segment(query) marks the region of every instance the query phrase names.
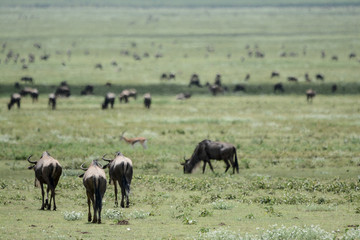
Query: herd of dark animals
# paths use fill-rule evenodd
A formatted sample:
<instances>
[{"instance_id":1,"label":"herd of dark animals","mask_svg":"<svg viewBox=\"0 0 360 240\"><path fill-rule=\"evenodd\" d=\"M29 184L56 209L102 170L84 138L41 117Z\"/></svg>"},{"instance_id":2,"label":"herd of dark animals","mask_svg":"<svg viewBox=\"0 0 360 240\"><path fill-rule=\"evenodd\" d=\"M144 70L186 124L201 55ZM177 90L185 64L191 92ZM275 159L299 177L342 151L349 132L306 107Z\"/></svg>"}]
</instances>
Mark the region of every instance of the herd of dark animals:
<instances>
[{"instance_id":1,"label":"herd of dark animals","mask_svg":"<svg viewBox=\"0 0 360 240\"><path fill-rule=\"evenodd\" d=\"M129 209L130 203L129 197L130 193L130 187L133 176L133 165L132 160L124 156L121 152L117 152L112 160L104 157L108 154L103 155L102 159L108 163L102 166L97 159L93 160L88 168L84 168L84 162L79 168L85 172L78 176L83 179L83 184L86 191L88 207L88 222L97 223L101 223L102 200L107 188L107 180L104 169L109 169L109 184L114 184L115 207L118 207L118 190L117 185L120 185L121 195L120 207ZM203 173L205 172L206 164L208 164L213 173L214 170L210 160L224 161L226 165L225 174L232 165L233 170L233 174L239 173L239 165L235 146L229 143L214 141L206 139L198 143L191 157L181 164L185 174L192 173L195 168L203 161ZM27 169L34 169L35 175L35 187L40 187L42 198L41 210L51 210L52 202L54 212L57 208L55 198L55 191L62 173L62 167L58 160L54 159L46 150L38 161L30 161L32 154L26 159L31 165ZM44 184L47 185L46 196L46 200L45 197ZM93 216L91 213L91 204L93 208ZM51 195L49 199L49 191Z\"/></svg>"}]
</instances>

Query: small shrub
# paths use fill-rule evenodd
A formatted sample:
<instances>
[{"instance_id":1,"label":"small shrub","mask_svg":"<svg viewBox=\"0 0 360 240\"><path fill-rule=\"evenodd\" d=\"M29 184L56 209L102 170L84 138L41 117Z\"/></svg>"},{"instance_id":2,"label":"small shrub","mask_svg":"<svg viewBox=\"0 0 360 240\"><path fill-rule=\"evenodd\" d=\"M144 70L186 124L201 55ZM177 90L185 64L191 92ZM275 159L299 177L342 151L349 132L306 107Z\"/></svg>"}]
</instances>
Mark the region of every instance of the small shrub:
<instances>
[{"instance_id":1,"label":"small shrub","mask_svg":"<svg viewBox=\"0 0 360 240\"><path fill-rule=\"evenodd\" d=\"M205 217L213 215L212 214L212 212L208 211L210 210L204 209L200 212L199 217Z\"/></svg>"},{"instance_id":2,"label":"small shrub","mask_svg":"<svg viewBox=\"0 0 360 240\"><path fill-rule=\"evenodd\" d=\"M146 212L141 210L135 210L134 212L130 213L130 217L136 219L144 219L148 217L149 215L150 217L150 212Z\"/></svg>"},{"instance_id":3,"label":"small shrub","mask_svg":"<svg viewBox=\"0 0 360 240\"><path fill-rule=\"evenodd\" d=\"M189 218L189 217L184 216L183 220L183 224L188 225L193 225L197 224L197 221Z\"/></svg>"},{"instance_id":4,"label":"small shrub","mask_svg":"<svg viewBox=\"0 0 360 240\"><path fill-rule=\"evenodd\" d=\"M224 201L225 200L220 199L212 203L212 205L214 209L223 210L228 210L233 208L234 207L233 205L229 203Z\"/></svg>"},{"instance_id":5,"label":"small shrub","mask_svg":"<svg viewBox=\"0 0 360 240\"><path fill-rule=\"evenodd\" d=\"M69 212L64 212L64 219L68 221L74 221L82 219L83 215L83 213L82 212L78 212L73 211Z\"/></svg>"},{"instance_id":6,"label":"small shrub","mask_svg":"<svg viewBox=\"0 0 360 240\"><path fill-rule=\"evenodd\" d=\"M244 217L247 219L255 219L255 216L251 213L247 215Z\"/></svg>"},{"instance_id":7,"label":"small shrub","mask_svg":"<svg viewBox=\"0 0 360 240\"><path fill-rule=\"evenodd\" d=\"M114 209L107 209L104 214L106 218L113 220L117 220L120 221L125 219L126 217L124 213L118 210Z\"/></svg>"}]
</instances>

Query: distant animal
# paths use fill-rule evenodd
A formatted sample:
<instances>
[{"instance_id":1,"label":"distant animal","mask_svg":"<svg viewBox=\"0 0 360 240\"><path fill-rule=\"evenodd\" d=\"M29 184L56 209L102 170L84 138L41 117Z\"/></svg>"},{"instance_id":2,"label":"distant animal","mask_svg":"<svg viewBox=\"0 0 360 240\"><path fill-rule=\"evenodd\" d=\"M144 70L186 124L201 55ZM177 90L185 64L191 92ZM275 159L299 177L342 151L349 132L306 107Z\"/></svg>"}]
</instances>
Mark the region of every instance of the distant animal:
<instances>
[{"instance_id":1,"label":"distant animal","mask_svg":"<svg viewBox=\"0 0 360 240\"><path fill-rule=\"evenodd\" d=\"M70 97L71 94L69 86L66 85L62 85L58 87L55 92L55 94L58 98L58 96L63 97Z\"/></svg>"},{"instance_id":2,"label":"distant animal","mask_svg":"<svg viewBox=\"0 0 360 240\"><path fill-rule=\"evenodd\" d=\"M216 74L214 85L215 84L219 86L221 86L222 82L221 84L221 75L220 74Z\"/></svg>"},{"instance_id":3,"label":"distant animal","mask_svg":"<svg viewBox=\"0 0 360 240\"><path fill-rule=\"evenodd\" d=\"M331 88L333 94L334 93L336 92L338 87L337 86L336 84L333 84Z\"/></svg>"},{"instance_id":4,"label":"distant animal","mask_svg":"<svg viewBox=\"0 0 360 240\"><path fill-rule=\"evenodd\" d=\"M37 92L39 91L35 88L26 87L24 88L20 91L20 95L23 96L25 96L30 95L32 99L33 102L38 101L39 92Z\"/></svg>"},{"instance_id":5,"label":"distant animal","mask_svg":"<svg viewBox=\"0 0 360 240\"><path fill-rule=\"evenodd\" d=\"M128 97L130 97L128 98L133 97L136 101L137 97L137 93L136 89L129 89L129 91L128 89L129 93Z\"/></svg>"},{"instance_id":6,"label":"distant animal","mask_svg":"<svg viewBox=\"0 0 360 240\"><path fill-rule=\"evenodd\" d=\"M193 85L198 87L202 87L201 83L200 85L200 80L198 75L197 74L193 74L191 77L189 85L189 87L193 86Z\"/></svg>"},{"instance_id":7,"label":"distant animal","mask_svg":"<svg viewBox=\"0 0 360 240\"><path fill-rule=\"evenodd\" d=\"M278 83L274 85L274 93L277 93L279 91L283 93L284 91L283 84L282 83Z\"/></svg>"},{"instance_id":8,"label":"distant animal","mask_svg":"<svg viewBox=\"0 0 360 240\"><path fill-rule=\"evenodd\" d=\"M145 93L143 97L144 97L144 104L145 108L151 109L150 108L152 102L152 99L150 93Z\"/></svg>"},{"instance_id":9,"label":"distant animal","mask_svg":"<svg viewBox=\"0 0 360 240\"><path fill-rule=\"evenodd\" d=\"M356 58L356 53L353 52L349 54L349 59Z\"/></svg>"},{"instance_id":10,"label":"distant animal","mask_svg":"<svg viewBox=\"0 0 360 240\"><path fill-rule=\"evenodd\" d=\"M115 206L118 207L118 201L117 194L118 196L117 183L118 183L121 189L121 204L120 204L122 208L126 207L127 208L129 207L129 203L130 187L133 175L133 167L131 159L124 156L121 152L117 152L114 159L105 159L106 154L101 158L105 161L110 162L102 168L109 168L109 175L110 177L109 184L114 183L115 199ZM126 206L125 203L125 198L126 200Z\"/></svg>"},{"instance_id":11,"label":"distant animal","mask_svg":"<svg viewBox=\"0 0 360 240\"><path fill-rule=\"evenodd\" d=\"M109 104L111 105L111 107L112 109L115 101L115 99L116 95L114 93L110 92L108 92L105 96L105 97L104 101L102 105L102 109L107 109Z\"/></svg>"},{"instance_id":12,"label":"distant animal","mask_svg":"<svg viewBox=\"0 0 360 240\"><path fill-rule=\"evenodd\" d=\"M83 178L83 184L86 190L88 207L88 222L96 223L101 224L102 199L106 191L107 180L106 182L106 175L100 164L99 164L97 160L93 160L91 164L88 168L83 168L83 163L80 168L86 172L78 177ZM90 210L91 207L91 203L93 207L93 219Z\"/></svg>"},{"instance_id":13,"label":"distant animal","mask_svg":"<svg viewBox=\"0 0 360 240\"><path fill-rule=\"evenodd\" d=\"M21 76L21 81L33 83L34 82L32 77L26 76L22 77Z\"/></svg>"},{"instance_id":14,"label":"distant animal","mask_svg":"<svg viewBox=\"0 0 360 240\"><path fill-rule=\"evenodd\" d=\"M93 94L94 86L92 85L86 85L84 89L81 91L81 95L88 95Z\"/></svg>"},{"instance_id":15,"label":"distant animal","mask_svg":"<svg viewBox=\"0 0 360 240\"><path fill-rule=\"evenodd\" d=\"M31 154L27 160L30 164L34 164L27 169L34 169L35 173L35 186L39 186L40 184L42 196L42 201L41 210L45 209L50 210L52 202L53 201L53 208L54 212L56 209L55 194L55 190L60 178L62 172L62 168L59 162L55 159L45 150L39 160L34 162L29 160L32 156ZM43 184L47 184L47 196L44 202L44 193L45 195ZM49 191L51 191L50 201L48 201Z\"/></svg>"},{"instance_id":16,"label":"distant animal","mask_svg":"<svg viewBox=\"0 0 360 240\"><path fill-rule=\"evenodd\" d=\"M250 74L246 74L245 79L244 77L244 81L248 81L250 78Z\"/></svg>"},{"instance_id":17,"label":"distant animal","mask_svg":"<svg viewBox=\"0 0 360 240\"><path fill-rule=\"evenodd\" d=\"M14 87L18 89L21 87L20 83L19 82L15 82Z\"/></svg>"},{"instance_id":18,"label":"distant animal","mask_svg":"<svg viewBox=\"0 0 360 240\"><path fill-rule=\"evenodd\" d=\"M162 79L160 80L169 80L174 79L175 80L176 79L176 75L173 73L163 73L160 78Z\"/></svg>"},{"instance_id":19,"label":"distant animal","mask_svg":"<svg viewBox=\"0 0 360 240\"><path fill-rule=\"evenodd\" d=\"M56 95L54 93L50 93L52 94L49 94L48 99L48 106L51 106L53 111L54 110L56 109Z\"/></svg>"},{"instance_id":20,"label":"distant animal","mask_svg":"<svg viewBox=\"0 0 360 240\"><path fill-rule=\"evenodd\" d=\"M102 64L98 63L96 64L95 65L95 69L99 69L102 70L103 68Z\"/></svg>"},{"instance_id":21,"label":"distant animal","mask_svg":"<svg viewBox=\"0 0 360 240\"><path fill-rule=\"evenodd\" d=\"M130 91L126 89L122 91L119 95L119 99L120 103L123 101L126 103L128 103L129 95L130 95Z\"/></svg>"},{"instance_id":22,"label":"distant animal","mask_svg":"<svg viewBox=\"0 0 360 240\"><path fill-rule=\"evenodd\" d=\"M293 82L298 82L298 79L296 77L290 76L287 78L288 81Z\"/></svg>"},{"instance_id":23,"label":"distant animal","mask_svg":"<svg viewBox=\"0 0 360 240\"><path fill-rule=\"evenodd\" d=\"M236 84L233 91L236 92L237 92L241 91L246 92L246 88L245 85L240 84Z\"/></svg>"},{"instance_id":24,"label":"distant animal","mask_svg":"<svg viewBox=\"0 0 360 240\"><path fill-rule=\"evenodd\" d=\"M339 56L333 55L331 59L334 61L338 61L338 57Z\"/></svg>"},{"instance_id":25,"label":"distant animal","mask_svg":"<svg viewBox=\"0 0 360 240\"><path fill-rule=\"evenodd\" d=\"M312 102L313 98L316 96L316 92L313 90L312 89L308 89L306 92L307 100L308 102Z\"/></svg>"},{"instance_id":26,"label":"distant animal","mask_svg":"<svg viewBox=\"0 0 360 240\"><path fill-rule=\"evenodd\" d=\"M17 104L18 108L19 109L20 109L21 97L21 95L17 93L15 93L11 95L10 102L8 104L8 110L12 110L11 109L14 104Z\"/></svg>"},{"instance_id":27,"label":"distant animal","mask_svg":"<svg viewBox=\"0 0 360 240\"><path fill-rule=\"evenodd\" d=\"M198 164L202 161L204 162L203 167L203 174L205 171L206 164L209 164L211 170L214 172L213 168L211 164L210 160L214 159L215 160L222 160L225 162L226 166L225 172L227 172L230 167L230 162L233 169L233 173L235 173L235 169L239 173L239 168L236 150L235 146L229 143L213 141L207 139L198 143L190 159L185 159L185 163L180 164L184 166L184 173L191 173Z\"/></svg>"},{"instance_id":28,"label":"distant animal","mask_svg":"<svg viewBox=\"0 0 360 240\"><path fill-rule=\"evenodd\" d=\"M127 131L123 131L120 137L120 141L123 140L127 143L131 145L133 148L136 143L140 143L145 150L147 147L147 139L143 137L128 138L124 137L124 133Z\"/></svg>"},{"instance_id":29,"label":"distant animal","mask_svg":"<svg viewBox=\"0 0 360 240\"><path fill-rule=\"evenodd\" d=\"M324 81L325 78L324 75L320 74L316 74L316 79L319 80Z\"/></svg>"},{"instance_id":30,"label":"distant animal","mask_svg":"<svg viewBox=\"0 0 360 240\"><path fill-rule=\"evenodd\" d=\"M177 100L184 100L190 98L191 98L191 94L189 93L179 93L181 94L177 94L176 97Z\"/></svg>"},{"instance_id":31,"label":"distant animal","mask_svg":"<svg viewBox=\"0 0 360 240\"><path fill-rule=\"evenodd\" d=\"M306 82L311 82L311 80L308 73L305 73L304 77L305 77Z\"/></svg>"},{"instance_id":32,"label":"distant animal","mask_svg":"<svg viewBox=\"0 0 360 240\"><path fill-rule=\"evenodd\" d=\"M50 58L50 54L45 54L41 56L40 55L40 59L45 61L49 59Z\"/></svg>"},{"instance_id":33,"label":"distant animal","mask_svg":"<svg viewBox=\"0 0 360 240\"><path fill-rule=\"evenodd\" d=\"M220 93L224 93L224 88L218 85L214 84L215 85L211 85L210 84L209 89L213 96L215 96Z\"/></svg>"},{"instance_id":34,"label":"distant animal","mask_svg":"<svg viewBox=\"0 0 360 240\"><path fill-rule=\"evenodd\" d=\"M271 73L271 78L275 77L279 77L280 75L278 72L274 71Z\"/></svg>"}]
</instances>

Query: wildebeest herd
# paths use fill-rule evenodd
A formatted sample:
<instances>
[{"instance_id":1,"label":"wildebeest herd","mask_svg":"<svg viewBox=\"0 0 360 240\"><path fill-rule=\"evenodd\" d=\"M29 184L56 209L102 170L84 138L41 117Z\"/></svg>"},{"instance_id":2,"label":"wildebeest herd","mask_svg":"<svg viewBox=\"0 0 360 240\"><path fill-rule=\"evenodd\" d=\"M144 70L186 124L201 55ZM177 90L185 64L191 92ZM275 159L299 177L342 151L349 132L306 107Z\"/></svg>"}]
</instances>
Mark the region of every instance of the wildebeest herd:
<instances>
[{"instance_id":1,"label":"wildebeest herd","mask_svg":"<svg viewBox=\"0 0 360 240\"><path fill-rule=\"evenodd\" d=\"M115 206L118 207L118 190L117 185L120 185L121 195L120 207L127 208L130 206L129 194L130 196L130 187L133 176L133 163L131 159L125 156L121 152L117 152L112 160L105 158L107 154L102 155L102 160L107 162L104 166L96 159L92 161L88 168L84 168L84 162L79 168L86 172L78 176L83 179L83 182L86 192L88 208L88 221L94 223L101 223L102 201L107 188L107 178L104 169L109 169L109 184L114 184ZM226 165L225 174L232 165L233 170L233 174L239 173L239 168L237 155L235 146L229 143L214 141L206 139L198 143L190 159L184 160L183 167L184 173L192 173L195 168L203 161L203 174L207 163L214 173L214 170L210 160L223 160ZM35 186L41 187L42 203L40 210L51 210L52 202L54 212L57 208L55 198L55 191L62 173L62 167L57 159L52 157L48 151L42 153L41 158L37 161L31 161L32 154L26 160L32 164L28 169L34 169L35 175ZM144 148L146 148L146 139L142 137L132 138L125 138L123 132L120 139L124 139L128 143L132 145L136 143L141 143ZM44 184L47 185L46 196L46 200L45 197ZM91 204L93 209L93 214L91 214ZM49 199L49 191L51 195Z\"/></svg>"}]
</instances>

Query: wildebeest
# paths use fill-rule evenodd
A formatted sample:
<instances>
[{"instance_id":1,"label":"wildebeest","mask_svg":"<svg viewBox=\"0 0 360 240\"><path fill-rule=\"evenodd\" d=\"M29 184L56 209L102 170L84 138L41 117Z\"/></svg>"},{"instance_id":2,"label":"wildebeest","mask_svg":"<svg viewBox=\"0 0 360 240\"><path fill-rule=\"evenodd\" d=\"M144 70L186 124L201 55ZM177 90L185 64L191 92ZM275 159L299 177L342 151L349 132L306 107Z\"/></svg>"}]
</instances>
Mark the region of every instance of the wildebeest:
<instances>
[{"instance_id":1,"label":"wildebeest","mask_svg":"<svg viewBox=\"0 0 360 240\"><path fill-rule=\"evenodd\" d=\"M126 103L128 103L128 99L130 94L130 91L126 89L122 91L119 95L119 99L120 103L123 101Z\"/></svg>"},{"instance_id":2,"label":"wildebeest","mask_svg":"<svg viewBox=\"0 0 360 240\"><path fill-rule=\"evenodd\" d=\"M56 89L55 94L57 96L65 97L69 97L71 95L69 86L65 85L62 85L60 86Z\"/></svg>"},{"instance_id":3,"label":"wildebeest","mask_svg":"<svg viewBox=\"0 0 360 240\"><path fill-rule=\"evenodd\" d=\"M181 94L177 94L176 97L177 100L184 100L190 98L191 98L191 94L189 93L179 93Z\"/></svg>"},{"instance_id":4,"label":"wildebeest","mask_svg":"<svg viewBox=\"0 0 360 240\"><path fill-rule=\"evenodd\" d=\"M102 200L106 190L107 181L106 180L106 175L104 171L100 165L97 160L93 160L89 168L83 168L83 163L80 168L86 172L80 175L83 179L83 184L86 190L88 207L88 221L90 222L92 218L92 223L101 223ZM90 208L92 203L94 212L92 217Z\"/></svg>"},{"instance_id":5,"label":"wildebeest","mask_svg":"<svg viewBox=\"0 0 360 240\"><path fill-rule=\"evenodd\" d=\"M284 92L283 84L282 83L278 83L274 85L274 93L278 92L276 91Z\"/></svg>"},{"instance_id":6,"label":"wildebeest","mask_svg":"<svg viewBox=\"0 0 360 240\"><path fill-rule=\"evenodd\" d=\"M311 82L311 80L308 73L305 73L304 77L305 77L306 82Z\"/></svg>"},{"instance_id":7,"label":"wildebeest","mask_svg":"<svg viewBox=\"0 0 360 240\"><path fill-rule=\"evenodd\" d=\"M14 87L19 89L21 87L19 82L15 82L14 85Z\"/></svg>"},{"instance_id":8,"label":"wildebeest","mask_svg":"<svg viewBox=\"0 0 360 240\"><path fill-rule=\"evenodd\" d=\"M290 76L286 79L289 81L294 82L298 82L298 78L291 76Z\"/></svg>"},{"instance_id":9,"label":"wildebeest","mask_svg":"<svg viewBox=\"0 0 360 240\"><path fill-rule=\"evenodd\" d=\"M203 173L205 172L205 168L207 163L209 164L211 170L214 172L213 168L210 161L212 159L218 160L222 160L226 163L226 167L225 172L227 172L230 167L230 162L233 169L233 173L235 173L235 169L239 173L239 168L235 145L223 142L212 141L207 139L200 142L196 147L190 159L185 160L185 163L181 163L184 167L184 173L191 173L196 166L202 161L204 162L203 169ZM233 160L235 156L235 161Z\"/></svg>"},{"instance_id":10,"label":"wildebeest","mask_svg":"<svg viewBox=\"0 0 360 240\"><path fill-rule=\"evenodd\" d=\"M16 104L17 104L18 108L20 108L21 99L21 95L17 93L15 93L11 95L10 102L8 104L8 110L10 110L13 105Z\"/></svg>"},{"instance_id":11,"label":"wildebeest","mask_svg":"<svg viewBox=\"0 0 360 240\"><path fill-rule=\"evenodd\" d=\"M62 173L62 168L58 161L52 157L50 155L46 150L41 156L40 160L34 162L30 161L31 155L27 159L28 162L35 165L29 167L28 169L34 169L35 173L35 186L39 186L40 184L42 196L42 203L41 210L45 209L50 210L52 201L53 200L54 205L52 210L56 210L55 193L55 189L58 183L60 177ZM44 201L44 193L45 195L43 184L47 184L47 194L46 201ZM51 191L50 202L48 200L49 195L49 191Z\"/></svg>"},{"instance_id":12,"label":"wildebeest","mask_svg":"<svg viewBox=\"0 0 360 240\"><path fill-rule=\"evenodd\" d=\"M117 196L118 192L117 187L117 182L121 189L122 198L121 199L121 207L124 208L124 207L129 208L129 201L130 187L132 179L133 173L133 168L131 159L124 156L121 152L117 152L114 159L105 159L106 154L101 158L109 163L103 167L104 169L108 167L109 169L109 174L110 178L109 183L114 182L115 200L115 206L118 207L118 200ZM126 198L126 206L124 201Z\"/></svg>"},{"instance_id":13,"label":"wildebeest","mask_svg":"<svg viewBox=\"0 0 360 240\"><path fill-rule=\"evenodd\" d=\"M56 105L56 95L54 93L50 93L52 94L49 94L48 99L48 106L51 106L53 111L54 109L55 111Z\"/></svg>"},{"instance_id":14,"label":"wildebeest","mask_svg":"<svg viewBox=\"0 0 360 240\"><path fill-rule=\"evenodd\" d=\"M278 72L274 71L271 73L271 78L275 77L279 77L280 75Z\"/></svg>"},{"instance_id":15,"label":"wildebeest","mask_svg":"<svg viewBox=\"0 0 360 240\"><path fill-rule=\"evenodd\" d=\"M144 104L145 108L151 109L150 108L152 100L150 93L145 93L143 97L144 97Z\"/></svg>"},{"instance_id":16,"label":"wildebeest","mask_svg":"<svg viewBox=\"0 0 360 240\"><path fill-rule=\"evenodd\" d=\"M23 76L25 77L21 77L21 81L33 83L33 78L28 76Z\"/></svg>"},{"instance_id":17,"label":"wildebeest","mask_svg":"<svg viewBox=\"0 0 360 240\"><path fill-rule=\"evenodd\" d=\"M324 81L325 77L324 79L324 75L320 74L316 74L316 79L319 80Z\"/></svg>"},{"instance_id":18,"label":"wildebeest","mask_svg":"<svg viewBox=\"0 0 360 240\"><path fill-rule=\"evenodd\" d=\"M244 85L240 84L236 84L233 91L236 92L241 91L246 92L246 87Z\"/></svg>"},{"instance_id":19,"label":"wildebeest","mask_svg":"<svg viewBox=\"0 0 360 240\"><path fill-rule=\"evenodd\" d=\"M32 99L33 103L34 102L38 100L39 93L37 89L35 88L26 87L24 88L20 91L20 95L23 96L25 96L30 95Z\"/></svg>"},{"instance_id":20,"label":"wildebeest","mask_svg":"<svg viewBox=\"0 0 360 240\"><path fill-rule=\"evenodd\" d=\"M84 89L81 91L81 95L88 95L93 94L94 87L92 86L94 85L86 85Z\"/></svg>"},{"instance_id":21,"label":"wildebeest","mask_svg":"<svg viewBox=\"0 0 360 240\"><path fill-rule=\"evenodd\" d=\"M163 73L160 78L162 79L160 80L169 80L174 79L175 80L176 79L176 75L173 73Z\"/></svg>"},{"instance_id":22,"label":"wildebeest","mask_svg":"<svg viewBox=\"0 0 360 240\"><path fill-rule=\"evenodd\" d=\"M331 59L334 61L338 61L338 57L339 56L333 55Z\"/></svg>"},{"instance_id":23,"label":"wildebeest","mask_svg":"<svg viewBox=\"0 0 360 240\"><path fill-rule=\"evenodd\" d=\"M50 54L43 54L45 55L41 55L40 58L40 59L45 61L49 59L50 58Z\"/></svg>"},{"instance_id":24,"label":"wildebeest","mask_svg":"<svg viewBox=\"0 0 360 240\"><path fill-rule=\"evenodd\" d=\"M129 89L129 91L128 89L129 93L128 97L133 97L136 101L137 97L137 93L136 89Z\"/></svg>"},{"instance_id":25,"label":"wildebeest","mask_svg":"<svg viewBox=\"0 0 360 240\"><path fill-rule=\"evenodd\" d=\"M191 77L189 85L190 88L193 84L194 85L200 87L202 87L201 83L200 85L200 80L198 75L197 74L193 74Z\"/></svg>"},{"instance_id":26,"label":"wildebeest","mask_svg":"<svg viewBox=\"0 0 360 240\"><path fill-rule=\"evenodd\" d=\"M246 74L245 79L244 77L244 81L248 81L250 78L250 74Z\"/></svg>"},{"instance_id":27,"label":"wildebeest","mask_svg":"<svg viewBox=\"0 0 360 240\"><path fill-rule=\"evenodd\" d=\"M312 99L316 96L316 92L314 90L310 89L309 88L306 92L307 100L308 102L312 102Z\"/></svg>"},{"instance_id":28,"label":"wildebeest","mask_svg":"<svg viewBox=\"0 0 360 240\"><path fill-rule=\"evenodd\" d=\"M221 84L221 75L220 74L216 74L215 80L214 84L220 86L221 86L222 82Z\"/></svg>"},{"instance_id":29,"label":"wildebeest","mask_svg":"<svg viewBox=\"0 0 360 240\"><path fill-rule=\"evenodd\" d=\"M224 88L218 85L214 84L215 85L209 85L209 89L213 96L215 96L219 93L224 93Z\"/></svg>"},{"instance_id":30,"label":"wildebeest","mask_svg":"<svg viewBox=\"0 0 360 240\"><path fill-rule=\"evenodd\" d=\"M333 84L331 88L333 94L334 93L337 91L337 84Z\"/></svg>"},{"instance_id":31,"label":"wildebeest","mask_svg":"<svg viewBox=\"0 0 360 240\"><path fill-rule=\"evenodd\" d=\"M99 69L102 70L103 68L102 64L98 63L96 64L95 65L95 69Z\"/></svg>"},{"instance_id":32,"label":"wildebeest","mask_svg":"<svg viewBox=\"0 0 360 240\"><path fill-rule=\"evenodd\" d=\"M349 59L356 58L356 53L353 52L349 54Z\"/></svg>"},{"instance_id":33,"label":"wildebeest","mask_svg":"<svg viewBox=\"0 0 360 240\"><path fill-rule=\"evenodd\" d=\"M106 109L108 108L108 104L110 104L112 109L114 104L115 98L115 94L111 92L108 92L105 96L104 103L102 105L102 109Z\"/></svg>"}]
</instances>

